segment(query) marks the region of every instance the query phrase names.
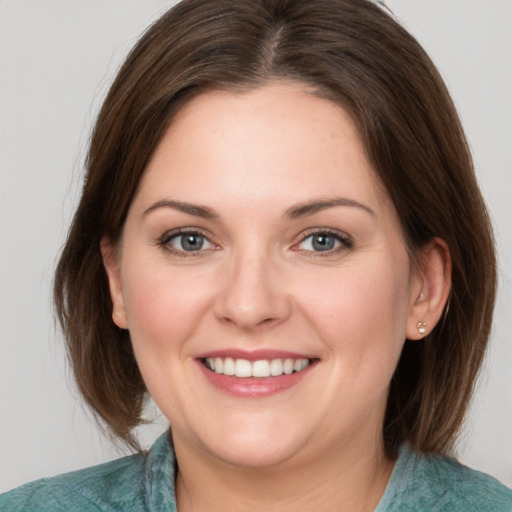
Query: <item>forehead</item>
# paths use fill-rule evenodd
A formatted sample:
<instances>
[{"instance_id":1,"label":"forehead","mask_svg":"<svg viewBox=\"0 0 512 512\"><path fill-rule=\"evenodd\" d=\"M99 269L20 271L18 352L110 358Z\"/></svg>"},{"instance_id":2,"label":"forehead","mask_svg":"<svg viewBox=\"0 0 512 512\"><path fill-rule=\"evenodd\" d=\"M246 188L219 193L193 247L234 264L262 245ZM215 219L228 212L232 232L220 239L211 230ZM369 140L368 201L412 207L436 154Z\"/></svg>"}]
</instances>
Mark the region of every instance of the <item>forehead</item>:
<instances>
[{"instance_id":1,"label":"forehead","mask_svg":"<svg viewBox=\"0 0 512 512\"><path fill-rule=\"evenodd\" d=\"M162 194L180 195L177 199L204 203L217 202L225 205L235 201L257 204L307 201L312 196L342 195L354 199L378 202L385 198L379 181L369 162L355 123L347 112L333 101L313 95L300 84L274 83L242 93L211 91L194 98L179 111L158 146L143 176L138 194L157 201Z\"/></svg>"}]
</instances>

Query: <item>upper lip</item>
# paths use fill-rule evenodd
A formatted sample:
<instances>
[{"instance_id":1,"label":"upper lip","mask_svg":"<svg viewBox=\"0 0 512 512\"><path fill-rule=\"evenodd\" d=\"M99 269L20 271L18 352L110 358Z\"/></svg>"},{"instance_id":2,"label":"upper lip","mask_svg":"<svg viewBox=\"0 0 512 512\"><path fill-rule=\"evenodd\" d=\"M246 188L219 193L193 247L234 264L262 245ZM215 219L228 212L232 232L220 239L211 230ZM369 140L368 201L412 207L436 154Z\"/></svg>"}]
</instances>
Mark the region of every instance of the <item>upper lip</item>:
<instances>
[{"instance_id":1,"label":"upper lip","mask_svg":"<svg viewBox=\"0 0 512 512\"><path fill-rule=\"evenodd\" d=\"M249 361L281 359L314 359L309 355L295 352L272 349L259 349L253 350L231 349L221 349L217 350L214 350L202 353L197 356L198 359L215 358L217 357L222 358L244 359Z\"/></svg>"}]
</instances>

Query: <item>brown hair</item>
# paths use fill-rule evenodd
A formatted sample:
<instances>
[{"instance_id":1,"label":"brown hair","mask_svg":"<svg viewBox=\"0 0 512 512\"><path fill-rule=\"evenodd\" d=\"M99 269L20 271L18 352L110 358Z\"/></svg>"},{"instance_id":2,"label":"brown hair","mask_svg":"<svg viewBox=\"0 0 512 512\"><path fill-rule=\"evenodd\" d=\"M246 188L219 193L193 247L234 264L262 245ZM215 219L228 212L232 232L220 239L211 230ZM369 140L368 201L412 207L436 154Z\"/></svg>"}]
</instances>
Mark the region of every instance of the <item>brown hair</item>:
<instances>
[{"instance_id":1,"label":"brown hair","mask_svg":"<svg viewBox=\"0 0 512 512\"><path fill-rule=\"evenodd\" d=\"M390 387L383 436L388 455L394 456L400 443L407 441L418 451L444 453L451 447L465 414L489 336L496 286L496 268L492 234L487 212L474 175L470 153L455 108L436 69L419 44L388 14L368 0L184 0L165 14L140 39L121 68L105 100L95 126L86 163L87 171L83 192L56 273L54 292L57 313L66 337L68 352L79 388L86 401L116 436L137 448L131 429L140 423L146 389L132 351L128 332L118 329L111 320L112 305L99 245L103 235L118 241L130 205L145 167L174 115L187 100L211 88L240 90L257 87L273 79L293 80L310 85L348 110L358 125L368 156L395 206L409 250L413 256L434 236L446 240L453 263L451 298L441 323L421 342L407 341Z\"/></svg>"}]
</instances>

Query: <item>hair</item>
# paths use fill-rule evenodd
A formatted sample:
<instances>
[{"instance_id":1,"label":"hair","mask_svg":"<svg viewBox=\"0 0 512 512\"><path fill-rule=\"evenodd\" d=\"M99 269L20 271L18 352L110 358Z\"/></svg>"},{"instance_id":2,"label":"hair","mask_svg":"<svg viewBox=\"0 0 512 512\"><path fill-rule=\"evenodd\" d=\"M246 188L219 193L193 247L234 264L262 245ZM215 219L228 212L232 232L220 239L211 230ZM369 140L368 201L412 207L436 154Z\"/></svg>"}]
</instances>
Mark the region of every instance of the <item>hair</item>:
<instances>
[{"instance_id":1,"label":"hair","mask_svg":"<svg viewBox=\"0 0 512 512\"><path fill-rule=\"evenodd\" d=\"M491 224L474 173L471 155L456 111L438 71L417 41L384 10L366 0L184 0L168 11L143 34L123 64L104 101L90 141L83 192L56 271L54 295L57 316L65 335L67 349L79 390L100 421L115 436L137 450L138 446L132 429L141 423L146 388L133 353L128 331L117 328L112 320L112 304L100 249L101 237L109 237L114 244L119 240L128 211L145 168L175 114L188 100L214 88L235 92L253 89L275 80L301 82L345 108L357 124L367 155L396 209L412 260L433 237L441 237L449 247L453 267L451 295L442 320L422 341L407 341L390 385L382 436L387 455L394 458L403 441L422 452L445 453L451 449L462 424L489 338L496 287L496 265Z\"/></svg>"}]
</instances>

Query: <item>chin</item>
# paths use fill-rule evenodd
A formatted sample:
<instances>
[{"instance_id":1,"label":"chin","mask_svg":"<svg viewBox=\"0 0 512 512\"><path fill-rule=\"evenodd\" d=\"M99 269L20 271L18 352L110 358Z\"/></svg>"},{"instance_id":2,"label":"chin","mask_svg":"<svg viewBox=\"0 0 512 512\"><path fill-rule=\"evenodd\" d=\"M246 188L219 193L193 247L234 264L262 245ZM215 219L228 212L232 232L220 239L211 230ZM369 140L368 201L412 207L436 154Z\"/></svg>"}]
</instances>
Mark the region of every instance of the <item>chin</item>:
<instances>
[{"instance_id":1,"label":"chin","mask_svg":"<svg viewBox=\"0 0 512 512\"><path fill-rule=\"evenodd\" d=\"M254 443L241 441L221 446L209 447L210 453L218 459L229 465L251 469L263 469L278 466L284 463L297 454L297 447L289 445L283 447L282 443L271 442L265 443Z\"/></svg>"},{"instance_id":2,"label":"chin","mask_svg":"<svg viewBox=\"0 0 512 512\"><path fill-rule=\"evenodd\" d=\"M300 453L303 446L307 445L307 437L304 432L294 432L290 426L276 421L261 422L252 417L252 421L248 418L245 424L241 421L237 422L230 421L220 425L218 430L213 427L206 432L197 432L191 436L191 430L185 430L185 435L195 446L200 453L209 453L211 457L233 466L249 468L266 468L282 464ZM173 437L180 434L173 428ZM227 425L236 425L231 427Z\"/></svg>"}]
</instances>

